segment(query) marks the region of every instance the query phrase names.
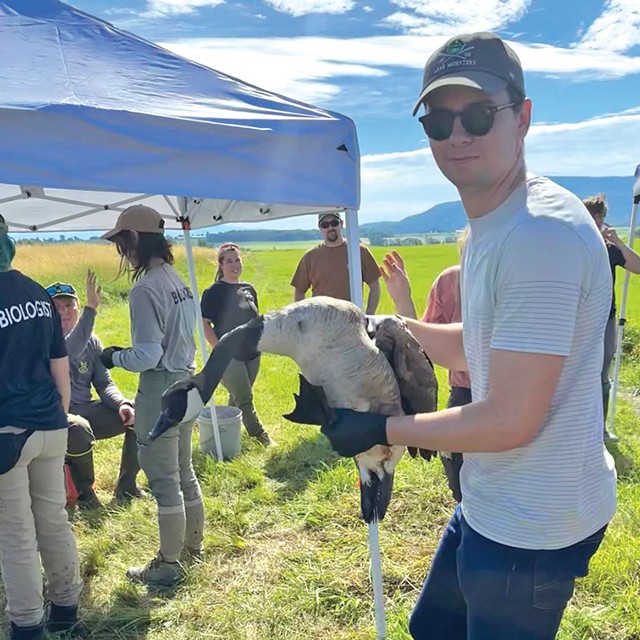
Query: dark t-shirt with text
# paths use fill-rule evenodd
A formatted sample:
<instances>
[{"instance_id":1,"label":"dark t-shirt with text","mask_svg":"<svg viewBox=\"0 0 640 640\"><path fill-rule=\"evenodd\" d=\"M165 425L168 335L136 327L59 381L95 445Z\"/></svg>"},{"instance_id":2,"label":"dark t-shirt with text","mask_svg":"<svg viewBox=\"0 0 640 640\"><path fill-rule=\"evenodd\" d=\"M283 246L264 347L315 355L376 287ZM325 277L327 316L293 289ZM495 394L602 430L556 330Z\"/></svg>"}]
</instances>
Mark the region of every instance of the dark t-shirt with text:
<instances>
[{"instance_id":1,"label":"dark t-shirt with text","mask_svg":"<svg viewBox=\"0 0 640 640\"><path fill-rule=\"evenodd\" d=\"M61 399L50 371L50 360L65 357L67 353L59 316L50 297L39 284L15 270L0 273L0 426L11 426L39 430L53 430L67 427L67 418L62 406Z\"/></svg>"},{"instance_id":2,"label":"dark t-shirt with text","mask_svg":"<svg viewBox=\"0 0 640 640\"><path fill-rule=\"evenodd\" d=\"M213 325L217 338L221 337L236 327L245 323L256 317L259 313L258 308L258 296L253 286L247 283L234 284L218 281L204 291L201 302L201 309L203 318L210 320Z\"/></svg>"}]
</instances>

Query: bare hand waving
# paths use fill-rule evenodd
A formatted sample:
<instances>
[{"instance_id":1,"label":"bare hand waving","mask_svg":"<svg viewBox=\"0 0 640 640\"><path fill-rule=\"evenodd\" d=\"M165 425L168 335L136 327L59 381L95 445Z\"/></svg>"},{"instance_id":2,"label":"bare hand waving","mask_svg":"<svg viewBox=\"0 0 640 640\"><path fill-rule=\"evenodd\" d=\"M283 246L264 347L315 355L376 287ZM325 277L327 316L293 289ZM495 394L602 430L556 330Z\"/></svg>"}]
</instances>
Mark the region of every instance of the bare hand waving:
<instances>
[{"instance_id":1,"label":"bare hand waving","mask_svg":"<svg viewBox=\"0 0 640 640\"><path fill-rule=\"evenodd\" d=\"M404 261L397 251L393 251L385 255L380 271L388 291L396 307L396 312L404 317L416 318L416 314L415 307L411 298L411 291L410 282L406 272Z\"/></svg>"},{"instance_id":2,"label":"bare hand waving","mask_svg":"<svg viewBox=\"0 0 640 640\"><path fill-rule=\"evenodd\" d=\"M101 288L97 283L96 275L93 271L89 269L86 278L86 306L93 309L97 309L101 302Z\"/></svg>"}]
</instances>

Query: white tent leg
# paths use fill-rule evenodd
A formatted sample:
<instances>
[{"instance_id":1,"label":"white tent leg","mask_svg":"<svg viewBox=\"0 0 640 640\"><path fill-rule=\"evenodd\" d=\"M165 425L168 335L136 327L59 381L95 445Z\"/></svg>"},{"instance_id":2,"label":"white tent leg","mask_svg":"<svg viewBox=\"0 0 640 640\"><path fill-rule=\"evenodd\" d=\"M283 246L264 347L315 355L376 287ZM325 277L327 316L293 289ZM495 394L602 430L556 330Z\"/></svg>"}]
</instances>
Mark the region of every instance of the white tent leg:
<instances>
[{"instance_id":1,"label":"white tent leg","mask_svg":"<svg viewBox=\"0 0 640 640\"><path fill-rule=\"evenodd\" d=\"M626 321L626 307L630 277L629 271L625 271L625 276L616 336L616 347L613 382L610 395L608 426L610 433L615 436L615 423L617 392L618 388L622 343L624 328ZM633 248L636 227L638 206L640 203L640 165L638 165L635 172L636 181L633 188L633 204L631 212L631 217L629 233L629 247Z\"/></svg>"},{"instance_id":2,"label":"white tent leg","mask_svg":"<svg viewBox=\"0 0 640 640\"><path fill-rule=\"evenodd\" d=\"M386 639L386 625L385 606L383 590L381 559L378 522L374 521L368 525L368 539L371 562L371 576L373 588L375 619L377 639L382 640Z\"/></svg>"},{"instance_id":3,"label":"white tent leg","mask_svg":"<svg viewBox=\"0 0 640 640\"><path fill-rule=\"evenodd\" d=\"M383 594L383 589L378 522L368 523L368 543L371 562L371 575L373 590L376 628L378 640L384 640L386 636L386 625L385 606ZM348 247L348 265L351 300L364 310L363 288L359 236L358 215L357 210L347 210L346 215L346 236Z\"/></svg>"},{"instance_id":4,"label":"white tent leg","mask_svg":"<svg viewBox=\"0 0 640 640\"><path fill-rule=\"evenodd\" d=\"M358 214L357 210L347 210L346 215L346 237L348 248L348 266L351 300L362 309L364 309L361 261L359 246L359 237Z\"/></svg>"},{"instance_id":5,"label":"white tent leg","mask_svg":"<svg viewBox=\"0 0 640 640\"><path fill-rule=\"evenodd\" d=\"M199 336L200 348L203 364L206 363L208 356L208 351L199 301L199 295L195 271L195 267L192 248L188 220L183 223L183 230L191 287L191 289L196 301L198 334ZM219 462L223 460L220 436L215 409L215 405L213 395L208 404L211 410L211 417L213 429L216 457ZM183 215L186 213L186 198L179 198L180 207Z\"/></svg>"}]
</instances>

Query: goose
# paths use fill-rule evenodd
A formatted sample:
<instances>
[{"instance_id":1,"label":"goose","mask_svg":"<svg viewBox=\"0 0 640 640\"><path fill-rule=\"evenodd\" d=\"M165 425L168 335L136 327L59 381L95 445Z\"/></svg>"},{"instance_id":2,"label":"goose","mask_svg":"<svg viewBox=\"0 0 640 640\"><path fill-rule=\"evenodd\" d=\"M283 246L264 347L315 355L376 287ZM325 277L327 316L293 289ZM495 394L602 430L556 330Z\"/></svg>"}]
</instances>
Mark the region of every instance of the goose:
<instances>
[{"instance_id":1,"label":"goose","mask_svg":"<svg viewBox=\"0 0 640 640\"><path fill-rule=\"evenodd\" d=\"M178 423L195 419L215 390L231 358L249 360L263 352L291 357L300 368L300 392L295 396L295 409L284 418L304 424L322 424L331 419L332 408L347 408L359 411L370 411L390 416L435 411L437 403L437 383L431 362L402 320L395 316L366 316L354 303L318 295L289 305L280 310L257 317L224 335L212 351L204 367L198 374L172 384L163 394L161 413L148 438L153 440ZM355 457L355 462L359 472L362 516L367 523L383 520L390 500L395 467L405 451L405 446L377 446ZM428 461L434 452L419 451ZM418 451L410 450L411 455L416 456Z\"/></svg>"}]
</instances>

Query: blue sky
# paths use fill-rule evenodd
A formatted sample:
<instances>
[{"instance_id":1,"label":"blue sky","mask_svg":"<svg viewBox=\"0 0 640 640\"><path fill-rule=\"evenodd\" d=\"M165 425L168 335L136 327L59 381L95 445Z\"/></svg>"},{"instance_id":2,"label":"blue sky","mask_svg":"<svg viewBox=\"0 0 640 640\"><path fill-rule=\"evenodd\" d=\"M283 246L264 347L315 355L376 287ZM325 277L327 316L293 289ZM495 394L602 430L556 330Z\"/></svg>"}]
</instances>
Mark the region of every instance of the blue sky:
<instances>
[{"instance_id":1,"label":"blue sky","mask_svg":"<svg viewBox=\"0 0 640 640\"><path fill-rule=\"evenodd\" d=\"M186 57L272 91L349 115L357 125L362 158L362 193L361 222L399 219L456 197L455 190L437 171L422 130L410 113L420 88L423 65L430 53L453 34L492 29L511 43L523 62L528 94L533 99L533 125L526 144L529 169L545 175L631 176L640 159L640 0L259 0L70 0L71 4ZM311 227L314 221L308 217L272 223L278 227Z\"/></svg>"}]
</instances>

